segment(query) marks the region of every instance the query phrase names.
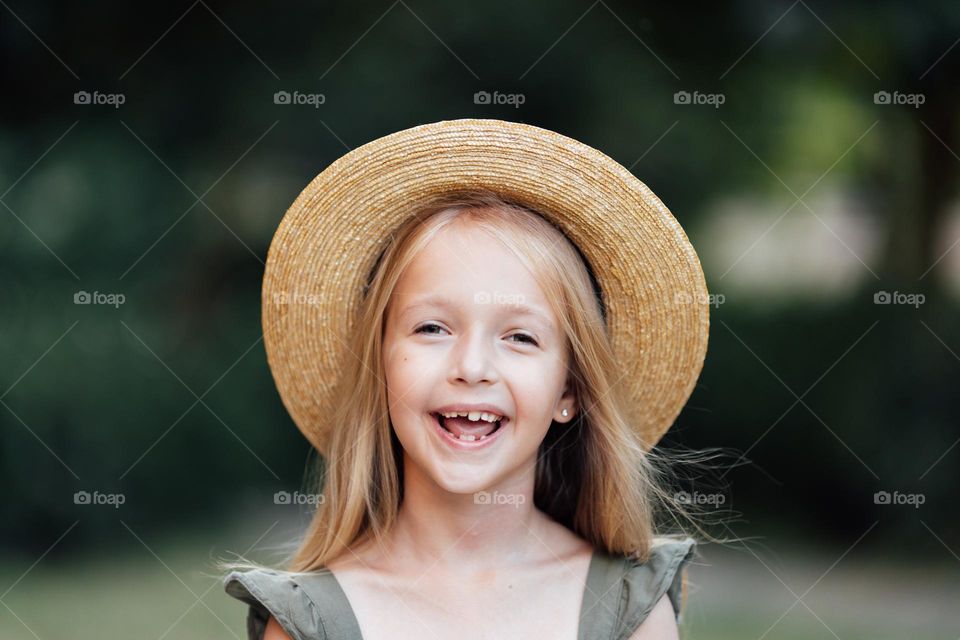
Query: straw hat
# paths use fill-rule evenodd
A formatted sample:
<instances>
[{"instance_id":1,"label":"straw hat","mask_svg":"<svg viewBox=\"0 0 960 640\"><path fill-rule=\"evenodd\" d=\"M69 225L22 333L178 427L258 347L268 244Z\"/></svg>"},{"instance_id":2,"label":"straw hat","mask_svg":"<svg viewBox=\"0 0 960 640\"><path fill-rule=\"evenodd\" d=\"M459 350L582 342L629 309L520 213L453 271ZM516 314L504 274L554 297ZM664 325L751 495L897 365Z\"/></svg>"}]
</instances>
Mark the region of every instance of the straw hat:
<instances>
[{"instance_id":1,"label":"straw hat","mask_svg":"<svg viewBox=\"0 0 960 640\"><path fill-rule=\"evenodd\" d=\"M416 126L372 141L340 157L308 184L283 217L269 248L262 290L262 317L266 353L281 399L301 432L323 454L334 392L347 351L346 340L358 311L365 282L386 242L388 233L437 197L451 191L486 189L531 207L559 227L582 252L600 287L608 331L634 411L636 427L647 448L651 448L671 425L691 393L705 358L709 324L706 283L697 255L678 222L656 196L624 167L591 147L557 133L530 125L496 120L461 119Z\"/></svg>"}]
</instances>

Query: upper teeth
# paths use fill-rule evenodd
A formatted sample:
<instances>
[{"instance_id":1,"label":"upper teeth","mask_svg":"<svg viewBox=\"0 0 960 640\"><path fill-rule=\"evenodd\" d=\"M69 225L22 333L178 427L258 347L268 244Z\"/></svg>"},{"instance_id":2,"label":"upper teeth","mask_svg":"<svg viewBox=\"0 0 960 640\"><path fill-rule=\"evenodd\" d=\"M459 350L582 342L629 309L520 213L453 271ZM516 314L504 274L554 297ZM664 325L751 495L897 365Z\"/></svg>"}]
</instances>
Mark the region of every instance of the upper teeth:
<instances>
[{"instance_id":1,"label":"upper teeth","mask_svg":"<svg viewBox=\"0 0 960 640\"><path fill-rule=\"evenodd\" d=\"M484 412L473 411L469 412L445 412L440 414L446 418L466 417L471 421L483 420L489 422L497 422L503 417L495 414Z\"/></svg>"}]
</instances>

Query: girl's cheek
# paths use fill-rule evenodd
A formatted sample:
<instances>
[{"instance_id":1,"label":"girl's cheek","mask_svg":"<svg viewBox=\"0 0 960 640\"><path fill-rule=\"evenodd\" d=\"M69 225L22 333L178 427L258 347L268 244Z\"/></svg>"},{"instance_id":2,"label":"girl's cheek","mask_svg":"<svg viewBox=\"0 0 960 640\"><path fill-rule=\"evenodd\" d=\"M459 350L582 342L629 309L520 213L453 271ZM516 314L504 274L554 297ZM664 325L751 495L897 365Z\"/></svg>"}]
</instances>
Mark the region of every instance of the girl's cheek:
<instances>
[{"instance_id":1,"label":"girl's cheek","mask_svg":"<svg viewBox=\"0 0 960 640\"><path fill-rule=\"evenodd\" d=\"M416 344L408 344L402 351L405 366L414 367L435 367L441 365L444 359L443 352L428 345Z\"/></svg>"}]
</instances>

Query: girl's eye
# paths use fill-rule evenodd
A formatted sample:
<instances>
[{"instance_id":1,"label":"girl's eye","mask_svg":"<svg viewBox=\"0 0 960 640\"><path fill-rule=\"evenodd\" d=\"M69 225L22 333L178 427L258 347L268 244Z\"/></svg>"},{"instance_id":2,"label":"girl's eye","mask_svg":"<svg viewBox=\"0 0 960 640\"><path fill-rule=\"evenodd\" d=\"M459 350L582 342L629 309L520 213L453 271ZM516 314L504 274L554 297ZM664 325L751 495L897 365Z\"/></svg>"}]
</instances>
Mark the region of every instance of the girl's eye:
<instances>
[{"instance_id":1,"label":"girl's eye","mask_svg":"<svg viewBox=\"0 0 960 640\"><path fill-rule=\"evenodd\" d=\"M514 334L509 337L514 338L518 337L520 338L524 338L527 343L537 347L538 345L537 341L533 337L526 334L518 333L519 334Z\"/></svg>"},{"instance_id":2,"label":"girl's eye","mask_svg":"<svg viewBox=\"0 0 960 640\"><path fill-rule=\"evenodd\" d=\"M423 330L433 328L442 329L439 324L433 323L427 323L418 328L414 333L427 333ZM433 332L428 332L431 333Z\"/></svg>"},{"instance_id":3,"label":"girl's eye","mask_svg":"<svg viewBox=\"0 0 960 640\"><path fill-rule=\"evenodd\" d=\"M432 329L444 330L441 326L435 323L426 323L415 330L415 333L419 334L423 333L426 334L437 335ZM532 336L520 333L510 335L510 338L522 338L521 342L523 342L535 346L539 346L537 341Z\"/></svg>"}]
</instances>

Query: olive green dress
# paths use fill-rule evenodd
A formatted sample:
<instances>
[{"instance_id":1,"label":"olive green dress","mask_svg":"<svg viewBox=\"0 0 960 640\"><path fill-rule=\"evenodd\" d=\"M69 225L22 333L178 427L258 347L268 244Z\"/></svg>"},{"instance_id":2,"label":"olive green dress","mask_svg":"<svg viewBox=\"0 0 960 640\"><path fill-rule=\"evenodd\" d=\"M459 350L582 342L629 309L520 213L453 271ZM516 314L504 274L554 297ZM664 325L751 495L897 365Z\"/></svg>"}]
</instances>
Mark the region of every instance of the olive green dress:
<instances>
[{"instance_id":1,"label":"olive green dress","mask_svg":"<svg viewBox=\"0 0 960 640\"><path fill-rule=\"evenodd\" d=\"M667 593L680 622L683 603L683 570L695 554L696 544L692 538L659 542L652 548L650 558L645 562L596 550L590 562L580 614L578 640L627 640L646 618L662 596ZM332 572L325 570L297 574L261 569L230 572L223 581L226 593L248 604L247 626L248 640L262 640L268 616L272 614L293 640L363 640L359 625L345 594Z\"/></svg>"}]
</instances>

